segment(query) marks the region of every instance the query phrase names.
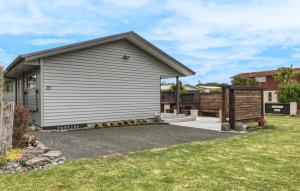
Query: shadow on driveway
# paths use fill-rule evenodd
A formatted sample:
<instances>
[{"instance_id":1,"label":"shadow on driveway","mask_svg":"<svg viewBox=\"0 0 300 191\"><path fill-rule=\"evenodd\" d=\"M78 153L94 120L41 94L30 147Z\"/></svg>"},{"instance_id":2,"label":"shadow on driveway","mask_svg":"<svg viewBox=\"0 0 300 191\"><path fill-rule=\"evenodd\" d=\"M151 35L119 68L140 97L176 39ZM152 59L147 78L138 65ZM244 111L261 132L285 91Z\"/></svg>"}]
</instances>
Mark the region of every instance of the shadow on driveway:
<instances>
[{"instance_id":1,"label":"shadow on driveway","mask_svg":"<svg viewBox=\"0 0 300 191\"><path fill-rule=\"evenodd\" d=\"M125 153L166 146L197 141L207 140L224 137L233 136L234 134L187 127L164 124L157 124L153 125L131 126L95 129L73 131L57 132L34 132L40 142L46 144L54 144L53 148L63 152L67 159L73 159L93 157L121 153Z\"/></svg>"}]
</instances>

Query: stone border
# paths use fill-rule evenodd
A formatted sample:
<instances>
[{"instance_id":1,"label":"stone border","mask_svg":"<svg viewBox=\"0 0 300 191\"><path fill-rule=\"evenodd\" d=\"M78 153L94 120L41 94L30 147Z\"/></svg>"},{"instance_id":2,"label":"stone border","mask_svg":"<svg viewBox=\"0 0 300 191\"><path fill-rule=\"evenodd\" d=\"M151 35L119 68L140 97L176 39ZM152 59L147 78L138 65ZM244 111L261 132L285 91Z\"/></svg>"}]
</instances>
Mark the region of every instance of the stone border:
<instances>
[{"instance_id":1,"label":"stone border","mask_svg":"<svg viewBox=\"0 0 300 191\"><path fill-rule=\"evenodd\" d=\"M28 157L28 160L24 160L23 162L16 161L12 161L8 162L5 166L0 167L0 173L18 173L47 168L58 165L58 164L62 164L64 163L66 159L65 158L60 151L56 151L52 150L43 144L42 143L38 143L37 147L31 147L25 148L23 152L22 153L23 156Z\"/></svg>"}]
</instances>

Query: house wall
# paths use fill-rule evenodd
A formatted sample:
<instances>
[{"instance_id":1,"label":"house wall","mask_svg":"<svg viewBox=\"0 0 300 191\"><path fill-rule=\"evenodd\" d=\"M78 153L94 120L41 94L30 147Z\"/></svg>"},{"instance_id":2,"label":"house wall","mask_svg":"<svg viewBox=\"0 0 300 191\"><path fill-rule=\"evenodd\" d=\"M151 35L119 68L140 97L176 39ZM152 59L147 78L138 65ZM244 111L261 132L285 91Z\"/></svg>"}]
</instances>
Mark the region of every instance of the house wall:
<instances>
[{"instance_id":1,"label":"house wall","mask_svg":"<svg viewBox=\"0 0 300 191\"><path fill-rule=\"evenodd\" d=\"M278 102L277 95L277 91L264 91L264 102L267 103L269 102L276 103Z\"/></svg>"},{"instance_id":2,"label":"house wall","mask_svg":"<svg viewBox=\"0 0 300 191\"><path fill-rule=\"evenodd\" d=\"M160 111L160 76L181 76L176 71L126 40L122 40L116 42L84 49L79 51L59 55L43 59L42 80L44 82L42 107L43 111L42 126L54 126L89 123L97 122L143 118L150 118L154 117L154 113ZM127 60L123 59L124 54L131 57Z\"/></svg>"},{"instance_id":3,"label":"house wall","mask_svg":"<svg viewBox=\"0 0 300 191\"><path fill-rule=\"evenodd\" d=\"M276 78L275 80L273 76L267 76L266 78L266 82L262 82L258 83L261 85L259 86L265 88L265 90L270 91L278 91L279 89L279 81L276 80ZM298 76L297 79L298 83L300 83L300 76Z\"/></svg>"}]
</instances>

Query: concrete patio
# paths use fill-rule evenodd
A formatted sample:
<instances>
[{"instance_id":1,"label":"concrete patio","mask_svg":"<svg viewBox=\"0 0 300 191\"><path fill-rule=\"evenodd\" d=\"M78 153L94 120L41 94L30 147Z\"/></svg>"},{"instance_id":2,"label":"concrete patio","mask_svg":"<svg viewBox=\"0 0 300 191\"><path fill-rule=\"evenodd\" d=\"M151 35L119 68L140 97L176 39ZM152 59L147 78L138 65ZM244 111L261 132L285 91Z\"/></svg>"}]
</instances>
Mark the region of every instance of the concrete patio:
<instances>
[{"instance_id":1,"label":"concrete patio","mask_svg":"<svg viewBox=\"0 0 300 191\"><path fill-rule=\"evenodd\" d=\"M204 117L200 116L202 117L197 117L195 121L178 122L172 123L171 124L179 126L189 127L203 129L217 131L221 131L221 124L219 118L211 117Z\"/></svg>"}]
</instances>

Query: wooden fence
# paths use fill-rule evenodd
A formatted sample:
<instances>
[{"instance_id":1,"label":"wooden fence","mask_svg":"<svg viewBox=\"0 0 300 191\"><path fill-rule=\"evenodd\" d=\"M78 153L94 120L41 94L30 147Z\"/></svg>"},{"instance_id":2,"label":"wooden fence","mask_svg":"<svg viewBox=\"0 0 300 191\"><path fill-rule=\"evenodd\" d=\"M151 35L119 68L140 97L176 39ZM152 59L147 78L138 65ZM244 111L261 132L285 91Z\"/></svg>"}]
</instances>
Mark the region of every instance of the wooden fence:
<instances>
[{"instance_id":1,"label":"wooden fence","mask_svg":"<svg viewBox=\"0 0 300 191\"><path fill-rule=\"evenodd\" d=\"M12 144L12 136L13 128L14 110L14 102L7 103L1 102L0 105L0 155L4 155L5 157L8 148L11 148Z\"/></svg>"},{"instance_id":2,"label":"wooden fence","mask_svg":"<svg viewBox=\"0 0 300 191\"><path fill-rule=\"evenodd\" d=\"M199 107L199 95L198 91L187 91L189 92L180 93L180 97L179 95L180 101L180 112L188 115L190 114L190 110L193 109L198 109ZM165 104L170 105L170 109L167 110L172 113L175 108L176 102L176 95L174 91L164 91L166 92L161 92L161 111L165 110L163 108Z\"/></svg>"},{"instance_id":3,"label":"wooden fence","mask_svg":"<svg viewBox=\"0 0 300 191\"><path fill-rule=\"evenodd\" d=\"M223 86L222 89L222 93L200 93L196 91L189 92L180 94L180 113L189 114L190 109L198 109L200 115L212 115L218 118L219 111L222 111L222 122L226 122L229 121L232 129L235 129L235 122L242 122L257 121L264 116L263 95L263 89L259 88L242 87L234 86ZM170 106L169 111L172 113L176 102L175 92L169 92L161 92L161 104L162 106L161 111L163 111L163 104L169 104Z\"/></svg>"},{"instance_id":4,"label":"wooden fence","mask_svg":"<svg viewBox=\"0 0 300 191\"><path fill-rule=\"evenodd\" d=\"M233 86L229 86L223 89L222 95L223 93L222 100L222 122L226 122L228 116L231 129L235 129L235 122L244 122L257 121L264 117L264 110L263 93L263 89L259 88L253 88L247 87L249 88ZM225 98L228 96L229 99ZM228 103L227 102L228 99Z\"/></svg>"},{"instance_id":5,"label":"wooden fence","mask_svg":"<svg viewBox=\"0 0 300 191\"><path fill-rule=\"evenodd\" d=\"M200 101L199 108L199 114L201 115L205 115L218 117L219 113L219 109L220 111L222 107L222 93L220 92L214 92L210 93L200 93L199 96L199 103Z\"/></svg>"}]
</instances>

